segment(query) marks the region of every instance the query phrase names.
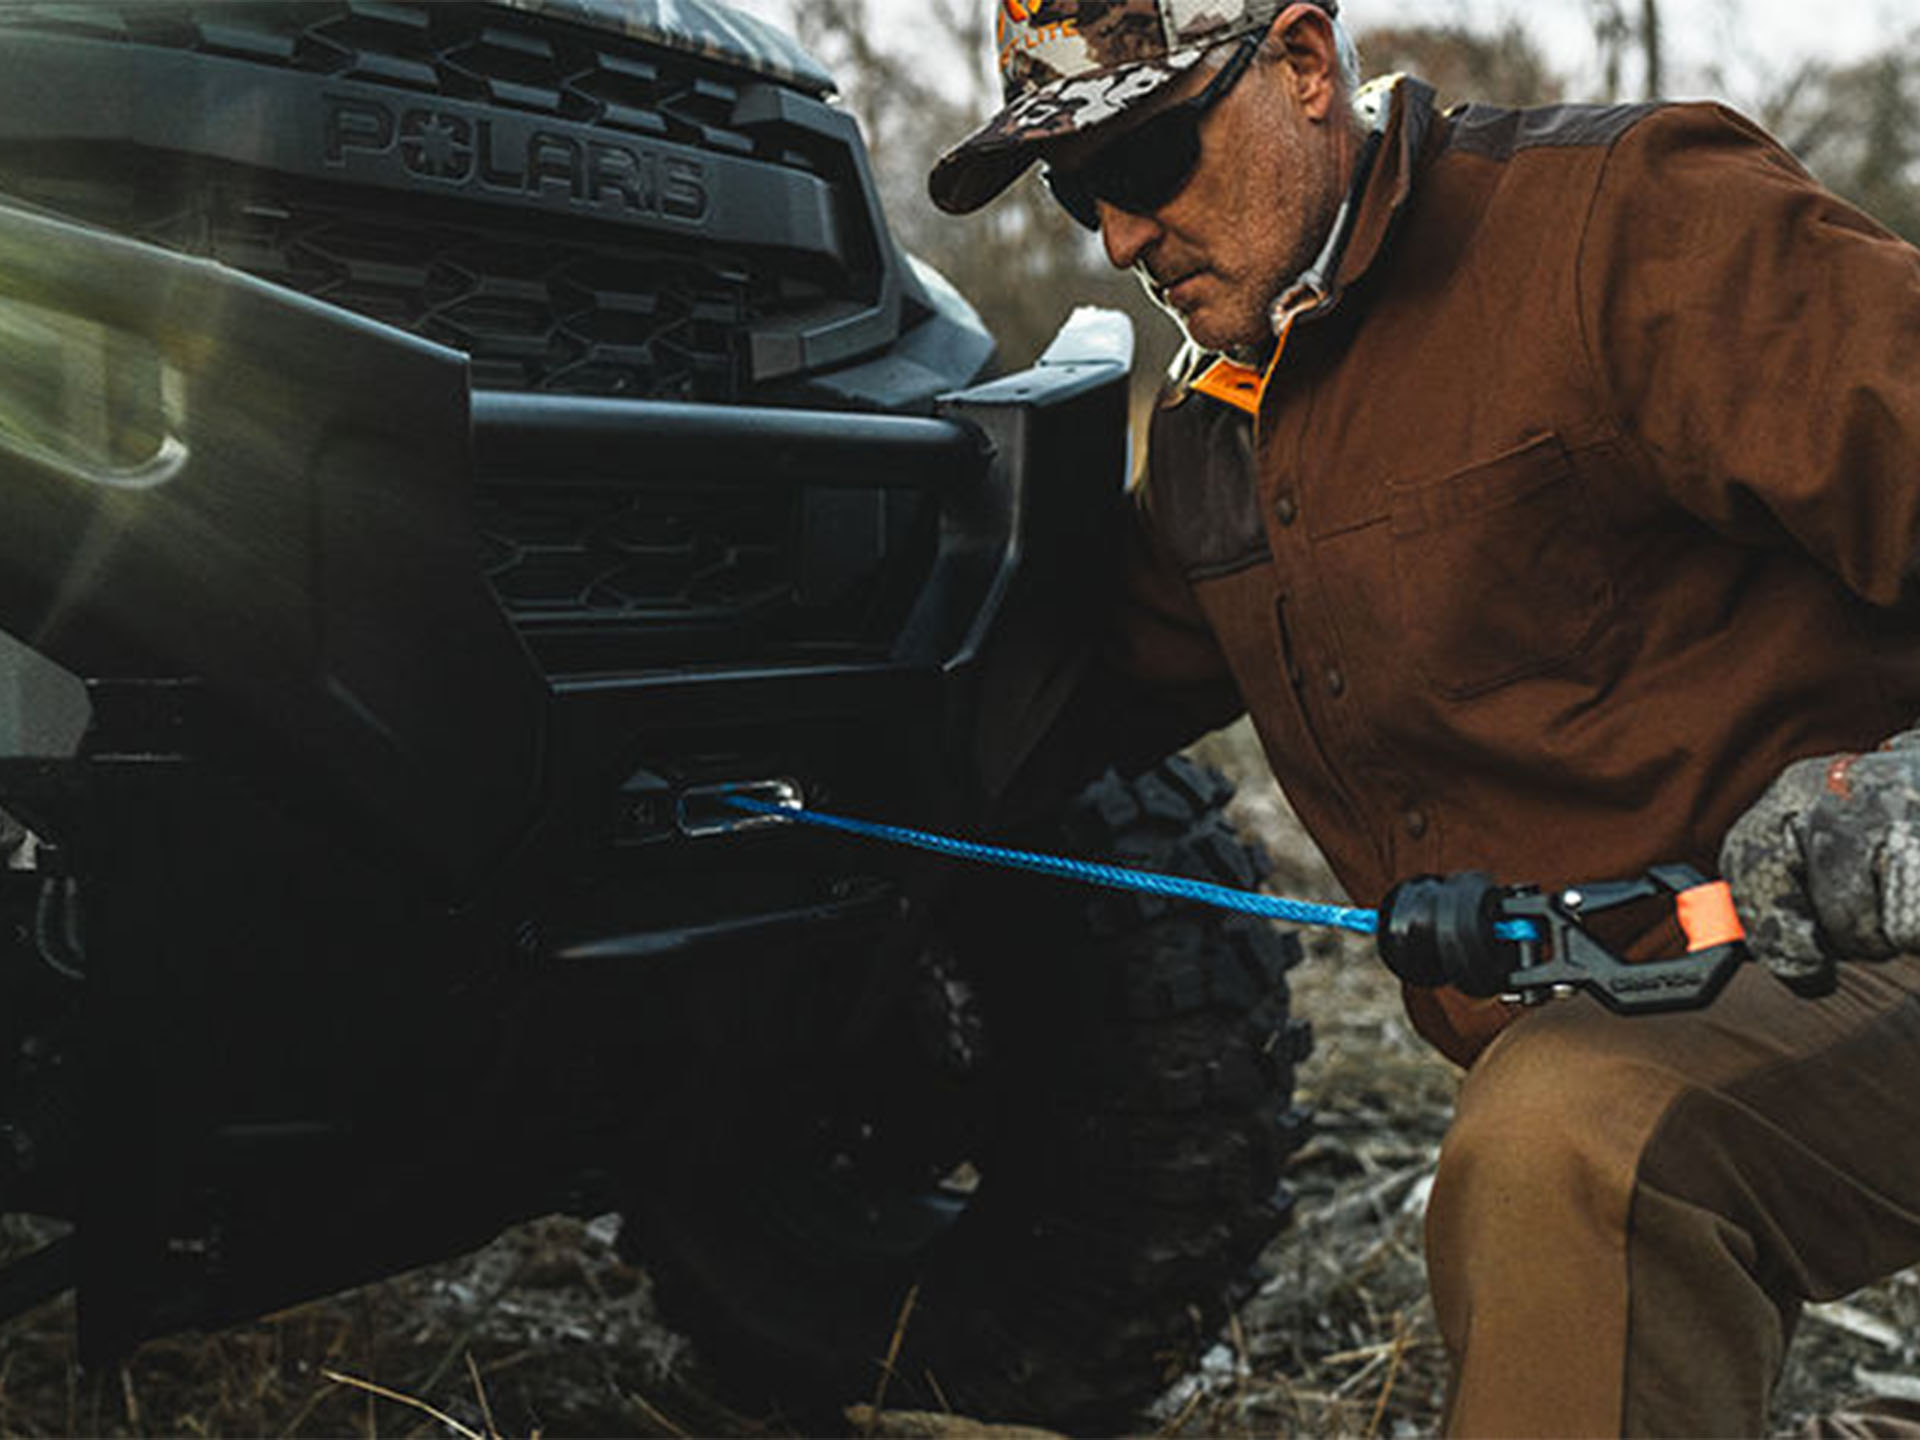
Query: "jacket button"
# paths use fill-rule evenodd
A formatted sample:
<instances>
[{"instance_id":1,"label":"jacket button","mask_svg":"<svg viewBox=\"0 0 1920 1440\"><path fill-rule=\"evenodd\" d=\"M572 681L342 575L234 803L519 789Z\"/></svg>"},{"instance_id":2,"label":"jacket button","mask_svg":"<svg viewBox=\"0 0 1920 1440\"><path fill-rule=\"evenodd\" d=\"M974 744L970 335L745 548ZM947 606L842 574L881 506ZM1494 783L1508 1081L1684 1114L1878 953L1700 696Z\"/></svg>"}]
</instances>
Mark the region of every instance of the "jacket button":
<instances>
[{"instance_id":1,"label":"jacket button","mask_svg":"<svg viewBox=\"0 0 1920 1440\"><path fill-rule=\"evenodd\" d=\"M1291 526L1297 518L1298 511L1296 502L1291 493L1282 493L1275 503L1275 515L1281 526Z\"/></svg>"},{"instance_id":2,"label":"jacket button","mask_svg":"<svg viewBox=\"0 0 1920 1440\"><path fill-rule=\"evenodd\" d=\"M1415 808L1407 811L1403 817L1406 831L1413 840L1423 839L1429 828L1428 818L1423 810Z\"/></svg>"},{"instance_id":3,"label":"jacket button","mask_svg":"<svg viewBox=\"0 0 1920 1440\"><path fill-rule=\"evenodd\" d=\"M1329 667L1326 672L1325 681L1329 692L1336 697L1342 696L1346 689L1346 682L1343 672L1337 667Z\"/></svg>"}]
</instances>

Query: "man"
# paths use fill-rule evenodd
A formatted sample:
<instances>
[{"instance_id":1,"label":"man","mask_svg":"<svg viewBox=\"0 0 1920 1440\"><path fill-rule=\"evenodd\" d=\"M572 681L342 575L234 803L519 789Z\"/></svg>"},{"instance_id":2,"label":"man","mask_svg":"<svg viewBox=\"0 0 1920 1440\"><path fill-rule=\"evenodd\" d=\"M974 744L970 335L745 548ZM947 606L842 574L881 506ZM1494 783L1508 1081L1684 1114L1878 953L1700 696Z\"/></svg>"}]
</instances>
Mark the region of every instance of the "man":
<instances>
[{"instance_id":1,"label":"man","mask_svg":"<svg viewBox=\"0 0 1920 1440\"><path fill-rule=\"evenodd\" d=\"M1920 1260L1920 961L1899 953L1920 944L1920 744L1869 753L1920 715L1920 624L1907 593L1920 543L1920 257L1819 187L1764 134L1717 106L1436 110L1419 82L1356 98L1334 0L1006 0L1000 38L1008 107L935 168L933 197L954 212L982 206L1038 158L1060 200L1180 318L1193 344L1155 419L1127 592L1103 663L1086 681L1108 753L1148 753L1248 709L1287 793L1355 898L1373 904L1399 878L1473 868L1545 886L1631 875L1664 860L1725 867L1759 958L1706 1011L1621 1019L1582 997L1524 1012L1435 990L1408 995L1417 1025L1469 1069L1428 1211L1428 1266L1454 1370L1448 1421L1456 1434L1758 1433L1798 1308Z\"/></svg>"}]
</instances>

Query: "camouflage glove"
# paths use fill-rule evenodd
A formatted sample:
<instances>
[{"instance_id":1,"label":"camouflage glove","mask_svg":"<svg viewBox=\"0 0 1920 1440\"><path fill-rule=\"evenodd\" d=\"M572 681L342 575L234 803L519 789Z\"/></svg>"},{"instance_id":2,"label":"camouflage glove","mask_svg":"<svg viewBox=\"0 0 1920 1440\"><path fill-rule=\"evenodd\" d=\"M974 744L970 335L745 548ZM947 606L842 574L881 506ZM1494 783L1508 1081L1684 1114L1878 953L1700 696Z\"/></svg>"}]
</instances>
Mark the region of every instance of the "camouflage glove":
<instances>
[{"instance_id":1,"label":"camouflage glove","mask_svg":"<svg viewBox=\"0 0 1920 1440\"><path fill-rule=\"evenodd\" d=\"M1754 953L1778 977L1807 994L1819 994L1833 988L1836 959L1880 959L1920 949L1920 731L1906 731L1872 753L1811 758L1791 764L1729 832L1719 860Z\"/></svg>"}]
</instances>

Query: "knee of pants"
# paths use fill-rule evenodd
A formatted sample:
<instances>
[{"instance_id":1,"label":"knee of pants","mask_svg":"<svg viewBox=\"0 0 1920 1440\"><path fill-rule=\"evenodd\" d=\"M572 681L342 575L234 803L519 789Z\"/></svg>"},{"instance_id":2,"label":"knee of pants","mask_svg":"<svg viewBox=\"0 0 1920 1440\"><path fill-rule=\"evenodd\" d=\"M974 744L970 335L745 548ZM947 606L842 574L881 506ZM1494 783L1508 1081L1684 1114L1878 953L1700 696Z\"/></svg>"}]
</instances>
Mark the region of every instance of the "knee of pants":
<instances>
[{"instance_id":1,"label":"knee of pants","mask_svg":"<svg viewBox=\"0 0 1920 1440\"><path fill-rule=\"evenodd\" d=\"M1429 1206L1427 1256L1436 1317L1456 1370L1449 1423L1461 1433L1762 1433L1767 1383L1778 1361L1782 1328L1768 1304L1744 1279L1745 1261L1710 1213L1667 1202L1649 1219L1639 1210L1642 1162L1675 1105L1696 1089L1655 1054L1654 1030L1596 1022L1572 1010L1528 1016L1490 1049L1465 1083ZM1712 1146L1712 1134L1689 1132L1689 1139Z\"/></svg>"},{"instance_id":2,"label":"knee of pants","mask_svg":"<svg viewBox=\"0 0 1920 1440\"><path fill-rule=\"evenodd\" d=\"M1625 1225L1640 1154L1666 1110L1686 1087L1682 1077L1635 1047L1633 1033L1581 1002L1570 1001L1517 1022L1467 1075L1444 1145L1428 1214L1429 1248L1492 1243L1512 1251L1557 1244L1571 1231L1620 1232Z\"/></svg>"}]
</instances>

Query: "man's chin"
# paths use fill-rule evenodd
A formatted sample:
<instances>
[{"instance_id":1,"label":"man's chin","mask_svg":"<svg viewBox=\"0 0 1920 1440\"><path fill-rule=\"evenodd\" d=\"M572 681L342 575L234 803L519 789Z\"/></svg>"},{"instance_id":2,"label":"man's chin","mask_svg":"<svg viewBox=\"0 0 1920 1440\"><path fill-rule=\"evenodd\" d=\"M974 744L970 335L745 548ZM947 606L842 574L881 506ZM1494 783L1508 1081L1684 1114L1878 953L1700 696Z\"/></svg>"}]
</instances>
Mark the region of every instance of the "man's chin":
<instances>
[{"instance_id":1,"label":"man's chin","mask_svg":"<svg viewBox=\"0 0 1920 1440\"><path fill-rule=\"evenodd\" d=\"M1201 306L1186 314L1171 311L1189 340L1205 350L1230 355L1262 350L1271 337L1263 326L1222 316L1210 307Z\"/></svg>"},{"instance_id":2,"label":"man's chin","mask_svg":"<svg viewBox=\"0 0 1920 1440\"><path fill-rule=\"evenodd\" d=\"M1217 307L1203 303L1184 311L1170 302L1166 291L1156 284L1143 267L1135 267L1135 274L1150 300L1177 324L1187 339L1204 350L1220 353L1235 353L1256 351L1264 347L1270 337L1261 315L1236 323L1219 314Z\"/></svg>"}]
</instances>

